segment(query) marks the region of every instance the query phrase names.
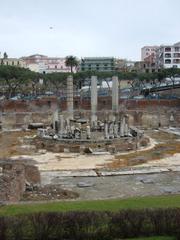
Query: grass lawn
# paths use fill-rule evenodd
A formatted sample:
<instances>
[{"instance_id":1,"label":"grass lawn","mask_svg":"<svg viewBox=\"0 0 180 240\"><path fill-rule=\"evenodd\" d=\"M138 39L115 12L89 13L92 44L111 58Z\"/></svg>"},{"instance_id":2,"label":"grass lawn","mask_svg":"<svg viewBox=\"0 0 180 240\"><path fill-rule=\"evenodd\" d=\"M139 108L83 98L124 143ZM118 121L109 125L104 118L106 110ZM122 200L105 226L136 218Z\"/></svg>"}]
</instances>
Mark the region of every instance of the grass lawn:
<instances>
[{"instance_id":1,"label":"grass lawn","mask_svg":"<svg viewBox=\"0 0 180 240\"><path fill-rule=\"evenodd\" d=\"M37 212L48 212L71 211L117 211L123 209L130 209L153 208L171 208L180 207L180 195L170 195L168 196L160 196L144 197L124 199L108 200L85 201L68 201L54 202L44 203L30 204L26 204L8 205L0 207L0 216L14 215L25 214Z\"/></svg>"}]
</instances>

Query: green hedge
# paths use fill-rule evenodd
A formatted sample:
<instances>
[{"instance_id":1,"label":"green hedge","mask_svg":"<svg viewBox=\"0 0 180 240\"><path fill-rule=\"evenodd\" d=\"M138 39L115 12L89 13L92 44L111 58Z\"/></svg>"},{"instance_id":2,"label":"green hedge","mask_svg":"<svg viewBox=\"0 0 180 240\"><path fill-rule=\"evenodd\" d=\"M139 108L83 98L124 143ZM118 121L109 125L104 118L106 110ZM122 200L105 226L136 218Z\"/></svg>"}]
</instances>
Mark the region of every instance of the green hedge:
<instances>
[{"instance_id":1,"label":"green hedge","mask_svg":"<svg viewBox=\"0 0 180 240\"><path fill-rule=\"evenodd\" d=\"M0 217L0 239L9 240L63 240L113 240L133 238L157 236L174 236L178 239L180 239L180 208L174 209L149 209L123 210L118 212L94 211L75 212L47 213L38 213L18 216Z\"/></svg>"}]
</instances>

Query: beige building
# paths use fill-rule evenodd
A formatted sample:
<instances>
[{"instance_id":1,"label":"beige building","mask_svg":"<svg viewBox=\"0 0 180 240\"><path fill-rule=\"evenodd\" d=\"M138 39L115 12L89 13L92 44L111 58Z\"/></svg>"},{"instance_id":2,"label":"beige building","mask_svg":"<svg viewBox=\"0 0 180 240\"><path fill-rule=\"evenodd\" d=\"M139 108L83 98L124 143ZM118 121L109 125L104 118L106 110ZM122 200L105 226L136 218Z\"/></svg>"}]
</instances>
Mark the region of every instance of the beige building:
<instances>
[{"instance_id":1,"label":"beige building","mask_svg":"<svg viewBox=\"0 0 180 240\"><path fill-rule=\"evenodd\" d=\"M152 55L156 56L156 53L159 47L160 46L145 46L141 48L141 61L143 61L148 57Z\"/></svg>"},{"instance_id":2,"label":"beige building","mask_svg":"<svg viewBox=\"0 0 180 240\"><path fill-rule=\"evenodd\" d=\"M25 62L23 60L16 58L7 58L3 59L5 58L0 58L0 65L6 65L13 66L24 67L25 69L26 65Z\"/></svg>"}]
</instances>

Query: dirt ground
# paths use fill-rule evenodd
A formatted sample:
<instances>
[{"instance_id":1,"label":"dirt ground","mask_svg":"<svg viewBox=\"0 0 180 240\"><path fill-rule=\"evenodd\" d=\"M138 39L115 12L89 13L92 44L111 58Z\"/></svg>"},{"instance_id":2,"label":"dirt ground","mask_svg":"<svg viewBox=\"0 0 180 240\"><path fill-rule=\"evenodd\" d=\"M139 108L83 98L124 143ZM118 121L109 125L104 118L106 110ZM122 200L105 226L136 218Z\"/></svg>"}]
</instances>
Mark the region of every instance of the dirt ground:
<instances>
[{"instance_id":1,"label":"dirt ground","mask_svg":"<svg viewBox=\"0 0 180 240\"><path fill-rule=\"evenodd\" d=\"M75 170L83 170L104 168L107 169L122 169L126 167L138 166L147 167L153 166L160 167L164 166L169 167L172 165L176 166L180 166L180 136L173 134L161 131L153 130L155 131L147 131L146 134L151 137L151 145L146 148L139 151L134 151L112 155L107 153L99 154L90 154L68 153L58 153L48 152L44 150L37 152L35 146L26 144L26 139L31 136L35 134L34 132L13 132L1 135L2 142L0 154L0 157L10 157L17 158L20 156L25 159L31 159L35 161L40 171L52 171Z\"/></svg>"},{"instance_id":2,"label":"dirt ground","mask_svg":"<svg viewBox=\"0 0 180 240\"><path fill-rule=\"evenodd\" d=\"M131 152L112 155L108 154L100 155L84 155L69 153L54 153L43 151L37 152L35 146L29 145L27 139L35 135L35 132L16 132L0 133L0 159L23 156L26 158L34 159L41 172L41 178L42 186L49 184L54 187L57 186L70 192L77 193L78 199L87 199L120 198L135 196L141 196L167 194L180 194L179 181L180 183L180 136L167 132L155 130L150 131L146 131L146 134L152 138L155 145L145 150ZM98 176L96 169L103 169L108 172L117 171L123 171L124 175L110 176ZM37 200L37 196L35 192L35 196L26 196L26 199ZM159 173L151 171L155 168L159 169ZM139 173L135 175L134 171L138 169ZM165 172L161 172L161 168L165 168ZM145 173L142 172L146 169ZM148 173L149 169L151 173ZM127 171L129 173L125 175Z\"/></svg>"}]
</instances>

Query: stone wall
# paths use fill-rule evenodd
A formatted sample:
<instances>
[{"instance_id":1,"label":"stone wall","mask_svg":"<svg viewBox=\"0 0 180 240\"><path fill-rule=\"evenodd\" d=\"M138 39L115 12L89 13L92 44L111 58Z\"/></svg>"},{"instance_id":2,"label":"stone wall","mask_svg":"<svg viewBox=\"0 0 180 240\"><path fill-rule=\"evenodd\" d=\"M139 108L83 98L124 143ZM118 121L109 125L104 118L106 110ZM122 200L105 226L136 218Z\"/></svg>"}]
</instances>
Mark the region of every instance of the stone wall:
<instances>
[{"instance_id":1,"label":"stone wall","mask_svg":"<svg viewBox=\"0 0 180 240\"><path fill-rule=\"evenodd\" d=\"M29 166L17 161L15 162L7 160L2 161L0 164L2 170L0 176L0 190L1 188L0 195L0 201L5 201L16 202L20 200L24 192L26 187L26 183L31 184L39 184L40 182L40 174L37 168L37 167L29 165Z\"/></svg>"},{"instance_id":2,"label":"stone wall","mask_svg":"<svg viewBox=\"0 0 180 240\"><path fill-rule=\"evenodd\" d=\"M0 128L5 129L9 129L21 127L27 127L31 123L37 123L41 122L45 125L48 125L52 123L52 115L55 109L59 106L61 111L66 110L66 101L62 100L58 102L57 98L47 99L32 101L0 101ZM170 100L120 100L119 103L120 112L125 112L129 115L131 124L137 126L152 128L167 126L173 124L176 126L180 126L180 99ZM79 115L86 118L91 115L89 111L90 111L90 100L89 98L81 100L79 97L75 97L74 100L75 114ZM112 104L111 97L98 97L98 109L100 118L105 118L110 113ZM174 118L174 123L170 123L170 117L172 113Z\"/></svg>"}]
</instances>

